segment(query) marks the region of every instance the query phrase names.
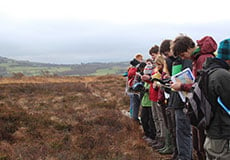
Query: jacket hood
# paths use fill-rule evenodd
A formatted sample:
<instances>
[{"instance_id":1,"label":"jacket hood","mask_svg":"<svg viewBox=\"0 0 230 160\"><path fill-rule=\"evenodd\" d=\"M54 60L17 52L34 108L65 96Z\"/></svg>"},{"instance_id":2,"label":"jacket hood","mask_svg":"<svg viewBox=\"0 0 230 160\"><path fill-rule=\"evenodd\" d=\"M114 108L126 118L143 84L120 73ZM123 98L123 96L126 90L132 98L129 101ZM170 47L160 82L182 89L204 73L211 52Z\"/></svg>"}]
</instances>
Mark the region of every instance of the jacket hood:
<instances>
[{"instance_id":1,"label":"jacket hood","mask_svg":"<svg viewBox=\"0 0 230 160\"><path fill-rule=\"evenodd\" d=\"M224 60L217 58L207 58L207 59L204 65L204 69L211 68L222 68L228 70L230 69L230 66L228 65L229 64L224 61Z\"/></svg>"},{"instance_id":2,"label":"jacket hood","mask_svg":"<svg viewBox=\"0 0 230 160\"><path fill-rule=\"evenodd\" d=\"M217 44L215 40L211 37L210 36L206 36L204 37L200 40L197 40L197 45L198 45L200 49L200 53L203 54L212 53L216 51L217 49Z\"/></svg>"}]
</instances>

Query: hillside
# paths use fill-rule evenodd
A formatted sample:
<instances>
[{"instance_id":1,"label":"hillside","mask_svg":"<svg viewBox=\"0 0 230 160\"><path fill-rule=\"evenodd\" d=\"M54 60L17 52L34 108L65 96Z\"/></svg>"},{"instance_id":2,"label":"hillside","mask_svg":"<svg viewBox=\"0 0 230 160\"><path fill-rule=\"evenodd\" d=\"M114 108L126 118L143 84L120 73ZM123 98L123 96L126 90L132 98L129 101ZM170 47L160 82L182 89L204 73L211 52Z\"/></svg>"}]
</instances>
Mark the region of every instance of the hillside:
<instances>
[{"instance_id":1,"label":"hillside","mask_svg":"<svg viewBox=\"0 0 230 160\"><path fill-rule=\"evenodd\" d=\"M10 77L18 74L22 74L26 76L52 75L65 76L77 76L94 75L98 75L117 74L121 74L127 69L128 63L128 62L106 63L89 63L73 64L69 65L59 64L55 64L39 63L27 61L18 61L11 59L6 58L4 57L0 57L0 76L5 77Z\"/></svg>"},{"instance_id":2,"label":"hillside","mask_svg":"<svg viewBox=\"0 0 230 160\"><path fill-rule=\"evenodd\" d=\"M3 160L95 160L139 160L166 159L168 156L162 156L146 144L142 139L143 134L140 126L121 113L123 109L128 110L129 106L129 98L124 94L125 80L120 76L108 76L67 77L23 77L19 79L9 78L1 78L0 81L0 142L0 159Z\"/></svg>"}]
</instances>

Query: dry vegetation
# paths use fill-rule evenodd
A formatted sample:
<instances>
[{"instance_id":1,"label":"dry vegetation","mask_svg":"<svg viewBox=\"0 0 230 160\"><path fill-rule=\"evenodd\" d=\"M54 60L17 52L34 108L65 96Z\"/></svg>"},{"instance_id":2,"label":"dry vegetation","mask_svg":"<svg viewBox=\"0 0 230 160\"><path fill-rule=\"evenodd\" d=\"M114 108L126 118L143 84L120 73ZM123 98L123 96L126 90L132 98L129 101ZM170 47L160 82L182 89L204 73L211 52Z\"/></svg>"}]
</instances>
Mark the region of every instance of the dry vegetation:
<instances>
[{"instance_id":1,"label":"dry vegetation","mask_svg":"<svg viewBox=\"0 0 230 160\"><path fill-rule=\"evenodd\" d=\"M135 160L166 159L168 156L162 156L148 146L142 139L143 134L138 125L120 112L123 108L128 110L129 100L124 94L125 81L122 77L116 76L86 77L23 77L16 78L4 78L0 79L0 154L0 160Z\"/></svg>"}]
</instances>

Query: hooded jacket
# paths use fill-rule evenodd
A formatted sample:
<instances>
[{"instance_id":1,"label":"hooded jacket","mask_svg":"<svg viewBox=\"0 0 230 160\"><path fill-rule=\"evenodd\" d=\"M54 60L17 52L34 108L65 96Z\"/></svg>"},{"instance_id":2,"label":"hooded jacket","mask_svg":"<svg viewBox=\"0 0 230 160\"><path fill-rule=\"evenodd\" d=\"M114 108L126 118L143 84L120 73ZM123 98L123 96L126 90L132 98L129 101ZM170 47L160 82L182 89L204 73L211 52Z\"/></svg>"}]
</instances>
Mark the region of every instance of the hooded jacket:
<instances>
[{"instance_id":1,"label":"hooded jacket","mask_svg":"<svg viewBox=\"0 0 230 160\"><path fill-rule=\"evenodd\" d=\"M210 57L215 57L214 53L217 49L217 44L213 38L209 36L206 36L201 39L202 40L197 40L197 44L199 47L195 52L194 51L192 55L193 63L193 74L196 78L197 74L197 71L201 70L203 66L202 66L206 59Z\"/></svg>"},{"instance_id":2,"label":"hooded jacket","mask_svg":"<svg viewBox=\"0 0 230 160\"><path fill-rule=\"evenodd\" d=\"M219 68L213 72L213 73L209 75L208 84L208 93L207 97L212 105L212 108L214 112L214 116L211 121L210 124L209 128L207 130L207 136L214 139L230 139L230 117L222 108L217 102L217 98L220 97L223 103L230 109L230 99L229 101L230 95L230 84L229 86L230 78L230 74L229 70L230 68L228 64L224 61L220 59L216 58L208 58L205 65L204 64L204 68Z\"/></svg>"}]
</instances>

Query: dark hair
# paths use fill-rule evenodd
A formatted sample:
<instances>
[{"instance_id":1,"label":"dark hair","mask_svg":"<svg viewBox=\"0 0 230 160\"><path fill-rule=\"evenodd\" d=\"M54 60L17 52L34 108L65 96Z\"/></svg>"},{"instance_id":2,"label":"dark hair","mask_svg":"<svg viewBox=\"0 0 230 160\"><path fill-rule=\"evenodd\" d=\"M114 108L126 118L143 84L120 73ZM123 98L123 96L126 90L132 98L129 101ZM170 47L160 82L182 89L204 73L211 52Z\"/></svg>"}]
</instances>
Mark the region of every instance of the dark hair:
<instances>
[{"instance_id":1,"label":"dark hair","mask_svg":"<svg viewBox=\"0 0 230 160\"><path fill-rule=\"evenodd\" d=\"M149 57L146 61L146 62L150 62L150 63L154 64L154 61L150 58Z\"/></svg>"},{"instance_id":2,"label":"dark hair","mask_svg":"<svg viewBox=\"0 0 230 160\"><path fill-rule=\"evenodd\" d=\"M156 55L159 51L159 46L158 45L154 45L149 51L149 53L151 56L154 52Z\"/></svg>"},{"instance_id":3,"label":"dark hair","mask_svg":"<svg viewBox=\"0 0 230 160\"><path fill-rule=\"evenodd\" d=\"M166 52L170 52L170 43L173 41L171 40L167 39L163 41L160 46L160 52L161 54L165 54Z\"/></svg>"},{"instance_id":4,"label":"dark hair","mask_svg":"<svg viewBox=\"0 0 230 160\"><path fill-rule=\"evenodd\" d=\"M187 36L180 36L176 38L173 42L173 47L172 45L173 52L175 56L179 56L181 53L186 52L187 52L188 49L196 47L195 46L195 44L191 38Z\"/></svg>"},{"instance_id":5,"label":"dark hair","mask_svg":"<svg viewBox=\"0 0 230 160\"><path fill-rule=\"evenodd\" d=\"M139 61L134 58L134 59L130 61L130 64L135 67L136 66L140 63Z\"/></svg>"},{"instance_id":6,"label":"dark hair","mask_svg":"<svg viewBox=\"0 0 230 160\"><path fill-rule=\"evenodd\" d=\"M145 68L146 64L145 62L140 62L142 63L138 64L137 69L138 72L140 72Z\"/></svg>"}]
</instances>

